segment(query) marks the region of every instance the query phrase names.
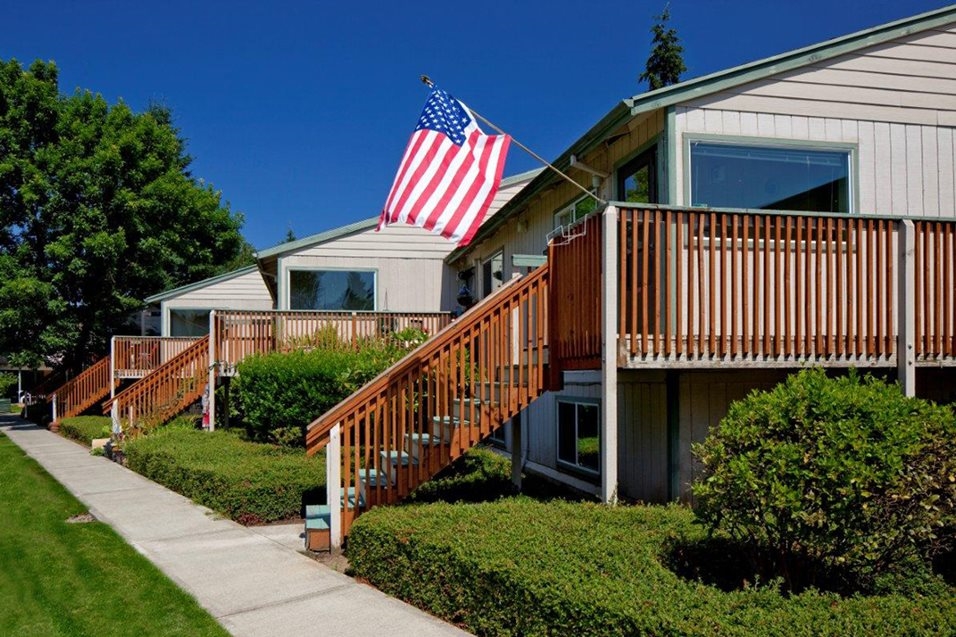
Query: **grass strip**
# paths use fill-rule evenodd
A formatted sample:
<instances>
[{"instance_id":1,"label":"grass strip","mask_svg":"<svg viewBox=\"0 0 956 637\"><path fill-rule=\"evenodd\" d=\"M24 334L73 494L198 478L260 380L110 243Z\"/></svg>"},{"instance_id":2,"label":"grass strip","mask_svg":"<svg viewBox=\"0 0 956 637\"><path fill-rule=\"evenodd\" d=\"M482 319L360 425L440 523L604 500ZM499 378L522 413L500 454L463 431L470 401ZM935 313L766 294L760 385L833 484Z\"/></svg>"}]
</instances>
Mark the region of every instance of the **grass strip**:
<instances>
[{"instance_id":1,"label":"grass strip","mask_svg":"<svg viewBox=\"0 0 956 637\"><path fill-rule=\"evenodd\" d=\"M108 526L100 522L68 523L67 519L86 512L86 508L4 435L0 435L0 549L0 635L37 636L127 635L137 637L179 635L227 635L226 631L188 595L178 588L153 565L126 543Z\"/></svg>"}]
</instances>

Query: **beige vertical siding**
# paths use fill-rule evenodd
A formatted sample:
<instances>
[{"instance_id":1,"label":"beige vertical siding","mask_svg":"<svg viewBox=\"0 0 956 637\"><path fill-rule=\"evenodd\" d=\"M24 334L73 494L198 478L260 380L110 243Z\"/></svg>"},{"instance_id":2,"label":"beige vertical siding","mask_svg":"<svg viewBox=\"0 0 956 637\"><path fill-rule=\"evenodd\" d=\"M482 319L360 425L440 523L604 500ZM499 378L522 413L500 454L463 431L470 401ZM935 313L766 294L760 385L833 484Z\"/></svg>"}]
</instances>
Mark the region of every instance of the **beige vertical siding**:
<instances>
[{"instance_id":1,"label":"beige vertical siding","mask_svg":"<svg viewBox=\"0 0 956 637\"><path fill-rule=\"evenodd\" d=\"M668 445L666 389L663 372L649 372L622 371L619 376L619 461L619 492L623 497L650 502L665 502L668 498Z\"/></svg>"},{"instance_id":2,"label":"beige vertical siding","mask_svg":"<svg viewBox=\"0 0 956 637\"><path fill-rule=\"evenodd\" d=\"M687 203L684 170L685 137L700 133L720 135L847 144L856 147L858 172L859 212L874 214L943 217L956 216L956 175L954 157L953 128L956 124L956 26L907 36L894 41L687 102L676 109L678 144L677 202Z\"/></svg>"},{"instance_id":3,"label":"beige vertical siding","mask_svg":"<svg viewBox=\"0 0 956 637\"><path fill-rule=\"evenodd\" d=\"M711 427L717 424L726 414L731 403L744 397L752 391L769 389L784 379L790 370L752 370L718 372L686 372L681 374L679 382L679 431L678 435L679 491L681 500L689 500L691 496L690 486L699 473L699 467L692 457L691 443L703 441Z\"/></svg>"}]
</instances>

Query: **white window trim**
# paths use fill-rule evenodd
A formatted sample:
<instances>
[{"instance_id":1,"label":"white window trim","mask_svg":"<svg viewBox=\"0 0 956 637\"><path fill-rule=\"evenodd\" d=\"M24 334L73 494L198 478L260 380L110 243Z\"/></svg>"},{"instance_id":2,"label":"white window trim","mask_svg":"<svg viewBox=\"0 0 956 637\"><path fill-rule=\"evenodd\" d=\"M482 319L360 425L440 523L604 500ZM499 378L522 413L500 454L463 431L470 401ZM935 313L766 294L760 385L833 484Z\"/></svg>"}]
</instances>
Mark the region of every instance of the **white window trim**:
<instances>
[{"instance_id":1,"label":"white window trim","mask_svg":"<svg viewBox=\"0 0 956 637\"><path fill-rule=\"evenodd\" d=\"M584 475L589 477L598 478L602 475L603 467L601 461L602 455L600 451L604 443L600 438L601 411L602 407L600 399L588 397L568 396L555 396L554 410L555 426L555 459L557 468L572 474ZM561 428L559 408L561 403L568 403L576 406L581 405L595 406L597 410L598 430L599 440L598 467L597 471L565 461L560 458L560 440ZM578 432L575 430L576 438Z\"/></svg>"}]
</instances>

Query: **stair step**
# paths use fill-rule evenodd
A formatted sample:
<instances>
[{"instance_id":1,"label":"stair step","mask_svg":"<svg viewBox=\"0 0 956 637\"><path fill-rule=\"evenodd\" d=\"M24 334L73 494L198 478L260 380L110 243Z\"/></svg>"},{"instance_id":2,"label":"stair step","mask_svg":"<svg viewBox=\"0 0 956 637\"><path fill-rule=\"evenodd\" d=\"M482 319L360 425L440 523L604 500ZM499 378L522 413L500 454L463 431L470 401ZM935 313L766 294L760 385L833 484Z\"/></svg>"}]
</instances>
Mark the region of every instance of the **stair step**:
<instances>
[{"instance_id":1,"label":"stair step","mask_svg":"<svg viewBox=\"0 0 956 637\"><path fill-rule=\"evenodd\" d=\"M330 549L330 529L331 511L329 505L306 505L305 528L305 549L313 551L326 551Z\"/></svg>"},{"instance_id":2,"label":"stair step","mask_svg":"<svg viewBox=\"0 0 956 637\"><path fill-rule=\"evenodd\" d=\"M400 463L402 467L406 467L410 465L415 466L419 465L417 457L412 457L406 451L392 450L390 451L381 451L380 454L382 465L388 467L389 475L389 479L392 484L395 484L397 477L397 467Z\"/></svg>"}]
</instances>

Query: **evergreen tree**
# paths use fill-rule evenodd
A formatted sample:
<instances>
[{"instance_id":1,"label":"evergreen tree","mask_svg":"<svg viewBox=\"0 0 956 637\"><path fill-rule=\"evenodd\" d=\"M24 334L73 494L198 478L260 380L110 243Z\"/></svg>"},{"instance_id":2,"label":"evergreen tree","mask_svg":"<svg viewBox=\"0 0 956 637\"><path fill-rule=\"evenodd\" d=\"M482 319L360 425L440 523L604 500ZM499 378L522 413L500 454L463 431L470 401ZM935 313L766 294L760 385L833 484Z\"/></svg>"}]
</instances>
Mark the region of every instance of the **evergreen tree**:
<instances>
[{"instance_id":1,"label":"evergreen tree","mask_svg":"<svg viewBox=\"0 0 956 637\"><path fill-rule=\"evenodd\" d=\"M665 6L663 12L655 18L657 22L651 29L653 34L651 54L647 60L645 70L639 77L640 82L648 81L650 91L680 82L680 75L687 70L682 57L683 50L675 29L667 27L667 23L670 18L669 7Z\"/></svg>"}]
</instances>

